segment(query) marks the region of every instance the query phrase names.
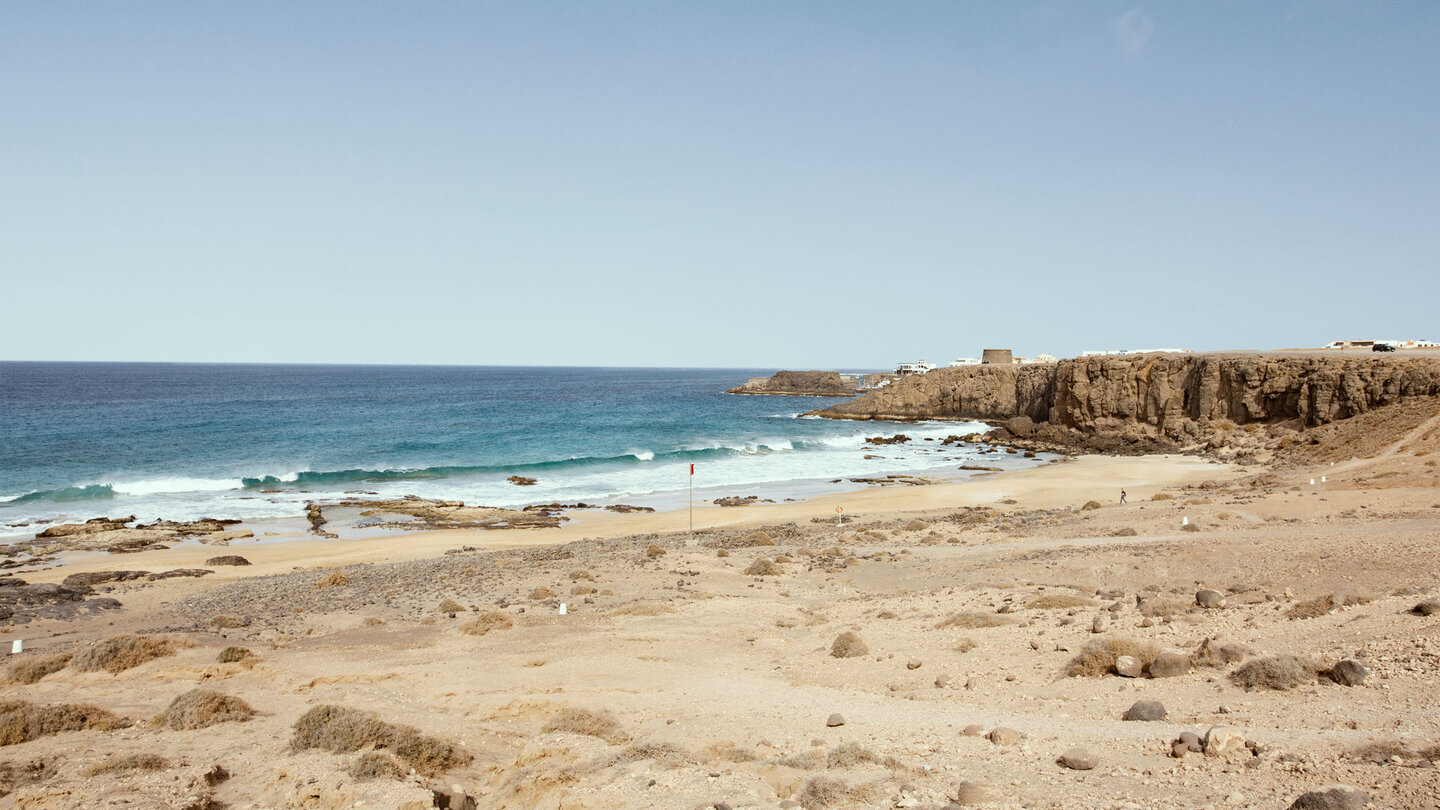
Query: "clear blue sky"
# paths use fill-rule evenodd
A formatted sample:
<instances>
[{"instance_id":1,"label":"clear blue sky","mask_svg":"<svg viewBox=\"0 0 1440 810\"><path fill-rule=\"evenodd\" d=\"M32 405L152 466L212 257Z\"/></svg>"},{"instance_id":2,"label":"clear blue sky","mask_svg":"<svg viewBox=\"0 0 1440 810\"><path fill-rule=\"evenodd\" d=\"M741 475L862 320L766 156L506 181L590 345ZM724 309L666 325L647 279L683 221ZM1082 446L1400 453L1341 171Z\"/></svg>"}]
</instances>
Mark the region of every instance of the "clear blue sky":
<instances>
[{"instance_id":1,"label":"clear blue sky","mask_svg":"<svg viewBox=\"0 0 1440 810\"><path fill-rule=\"evenodd\" d=\"M291 361L878 368L921 356L941 363L991 347L1066 355L1101 347L1276 348L1366 336L1440 338L1440 2L958 2L70 3L0 0L0 359Z\"/></svg>"}]
</instances>

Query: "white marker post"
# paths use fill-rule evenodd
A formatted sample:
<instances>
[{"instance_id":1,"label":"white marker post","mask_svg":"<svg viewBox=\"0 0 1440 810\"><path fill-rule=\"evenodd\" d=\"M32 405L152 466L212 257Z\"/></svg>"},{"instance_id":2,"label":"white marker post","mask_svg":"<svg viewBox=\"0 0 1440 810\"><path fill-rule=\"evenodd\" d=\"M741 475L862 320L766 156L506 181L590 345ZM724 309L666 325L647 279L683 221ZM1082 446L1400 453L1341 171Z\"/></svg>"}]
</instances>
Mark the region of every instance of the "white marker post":
<instances>
[{"instance_id":1,"label":"white marker post","mask_svg":"<svg viewBox=\"0 0 1440 810\"><path fill-rule=\"evenodd\" d=\"M559 608L559 615L567 615L567 603L560 603Z\"/></svg>"},{"instance_id":2,"label":"white marker post","mask_svg":"<svg viewBox=\"0 0 1440 810\"><path fill-rule=\"evenodd\" d=\"M1188 525L1188 516L1182 516L1182 526Z\"/></svg>"},{"instance_id":3,"label":"white marker post","mask_svg":"<svg viewBox=\"0 0 1440 810\"><path fill-rule=\"evenodd\" d=\"M12 641L11 652L12 655L21 653L23 650L23 639L16 639Z\"/></svg>"},{"instance_id":4,"label":"white marker post","mask_svg":"<svg viewBox=\"0 0 1440 810\"><path fill-rule=\"evenodd\" d=\"M1315 483L1315 479L1311 478L1310 480L1309 478L1309 485L1314 486L1316 482Z\"/></svg>"},{"instance_id":5,"label":"white marker post","mask_svg":"<svg viewBox=\"0 0 1440 810\"><path fill-rule=\"evenodd\" d=\"M1321 479L1321 483L1325 483L1328 481L1327 480L1326 476L1322 475L1320 481Z\"/></svg>"},{"instance_id":6,"label":"white marker post","mask_svg":"<svg viewBox=\"0 0 1440 810\"><path fill-rule=\"evenodd\" d=\"M837 506L836 510L838 517L838 525L843 526L843 513L844 511L842 506Z\"/></svg>"},{"instance_id":7,"label":"white marker post","mask_svg":"<svg viewBox=\"0 0 1440 810\"><path fill-rule=\"evenodd\" d=\"M689 537L687 541L687 545L693 547L695 544L693 522L693 483L695 472L694 463L690 463L689 490Z\"/></svg>"}]
</instances>

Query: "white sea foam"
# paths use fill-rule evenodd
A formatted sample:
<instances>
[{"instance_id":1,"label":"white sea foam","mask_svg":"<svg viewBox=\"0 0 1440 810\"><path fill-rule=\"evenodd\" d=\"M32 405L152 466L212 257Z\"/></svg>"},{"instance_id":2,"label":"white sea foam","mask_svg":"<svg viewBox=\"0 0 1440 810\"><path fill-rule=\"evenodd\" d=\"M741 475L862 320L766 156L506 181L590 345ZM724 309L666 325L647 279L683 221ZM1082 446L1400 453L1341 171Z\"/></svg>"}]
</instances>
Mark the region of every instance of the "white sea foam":
<instances>
[{"instance_id":1,"label":"white sea foam","mask_svg":"<svg viewBox=\"0 0 1440 810\"><path fill-rule=\"evenodd\" d=\"M110 485L115 494L142 496L171 493L220 492L243 488L243 482L239 479L209 479L177 477L129 482L116 482Z\"/></svg>"},{"instance_id":2,"label":"white sea foam","mask_svg":"<svg viewBox=\"0 0 1440 810\"><path fill-rule=\"evenodd\" d=\"M653 461L655 457L655 453L650 450L635 450L628 453L638 460L643 461Z\"/></svg>"}]
</instances>

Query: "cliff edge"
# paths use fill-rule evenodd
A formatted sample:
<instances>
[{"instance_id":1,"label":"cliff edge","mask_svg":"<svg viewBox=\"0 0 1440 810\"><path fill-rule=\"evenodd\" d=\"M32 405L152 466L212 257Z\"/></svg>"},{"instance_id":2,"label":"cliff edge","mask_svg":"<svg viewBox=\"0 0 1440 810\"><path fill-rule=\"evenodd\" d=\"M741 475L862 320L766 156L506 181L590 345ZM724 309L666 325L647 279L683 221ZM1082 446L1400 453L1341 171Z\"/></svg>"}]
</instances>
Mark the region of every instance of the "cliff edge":
<instances>
[{"instance_id":1,"label":"cliff edge","mask_svg":"<svg viewBox=\"0 0 1440 810\"><path fill-rule=\"evenodd\" d=\"M781 371L768 378L760 377L752 378L741 386L731 389L726 393L773 395L850 397L858 393L858 377L842 375L834 371Z\"/></svg>"},{"instance_id":2,"label":"cliff edge","mask_svg":"<svg viewBox=\"0 0 1440 810\"><path fill-rule=\"evenodd\" d=\"M1087 357L1040 365L988 365L937 369L927 374L906 377L857 399L814 412L821 417L870 420L974 419L1002 425L992 440L1028 440L1036 449L1079 449L1108 452L1164 452L1246 445L1216 435L1242 427L1274 437L1344 419L1411 398L1440 396L1440 359L1385 356L1221 355L1157 354L1122 357Z\"/></svg>"}]
</instances>

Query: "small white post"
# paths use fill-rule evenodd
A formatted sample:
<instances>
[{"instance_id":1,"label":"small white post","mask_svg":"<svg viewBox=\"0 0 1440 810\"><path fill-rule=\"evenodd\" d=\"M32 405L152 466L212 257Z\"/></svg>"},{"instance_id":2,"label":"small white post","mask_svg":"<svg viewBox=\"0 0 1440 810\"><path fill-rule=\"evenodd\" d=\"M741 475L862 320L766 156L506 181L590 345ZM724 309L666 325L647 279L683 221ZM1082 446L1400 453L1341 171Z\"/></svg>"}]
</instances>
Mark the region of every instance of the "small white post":
<instances>
[{"instance_id":1,"label":"small white post","mask_svg":"<svg viewBox=\"0 0 1440 810\"><path fill-rule=\"evenodd\" d=\"M1320 479L1322 483L1328 482L1326 476L1322 475Z\"/></svg>"},{"instance_id":2,"label":"small white post","mask_svg":"<svg viewBox=\"0 0 1440 810\"><path fill-rule=\"evenodd\" d=\"M1309 485L1314 486L1316 482L1315 483L1315 479L1311 478L1310 480L1309 478Z\"/></svg>"},{"instance_id":3,"label":"small white post","mask_svg":"<svg viewBox=\"0 0 1440 810\"><path fill-rule=\"evenodd\" d=\"M23 639L16 639L12 641L11 652L12 655L21 653L23 650Z\"/></svg>"},{"instance_id":4,"label":"small white post","mask_svg":"<svg viewBox=\"0 0 1440 810\"><path fill-rule=\"evenodd\" d=\"M559 606L559 615L567 615L567 604L562 602Z\"/></svg>"},{"instance_id":5,"label":"small white post","mask_svg":"<svg viewBox=\"0 0 1440 810\"><path fill-rule=\"evenodd\" d=\"M838 525L843 526L843 522L844 518L843 513L844 511L842 506L837 506L836 510L838 517Z\"/></svg>"},{"instance_id":6,"label":"small white post","mask_svg":"<svg viewBox=\"0 0 1440 810\"><path fill-rule=\"evenodd\" d=\"M1188 516L1182 516L1182 526L1187 525L1188 525Z\"/></svg>"}]
</instances>

